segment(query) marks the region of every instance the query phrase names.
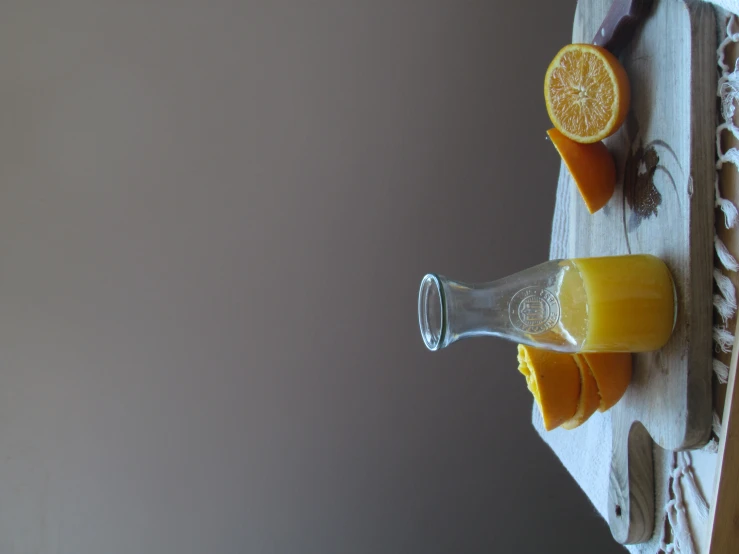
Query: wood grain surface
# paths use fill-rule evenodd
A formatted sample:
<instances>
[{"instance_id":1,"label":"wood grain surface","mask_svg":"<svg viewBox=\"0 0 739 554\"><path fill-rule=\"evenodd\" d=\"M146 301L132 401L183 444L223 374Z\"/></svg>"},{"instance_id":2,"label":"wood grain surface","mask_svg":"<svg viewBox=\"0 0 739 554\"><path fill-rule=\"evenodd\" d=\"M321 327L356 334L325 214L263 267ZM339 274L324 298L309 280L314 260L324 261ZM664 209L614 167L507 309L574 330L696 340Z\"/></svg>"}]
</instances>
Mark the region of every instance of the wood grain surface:
<instances>
[{"instance_id":1,"label":"wood grain surface","mask_svg":"<svg viewBox=\"0 0 739 554\"><path fill-rule=\"evenodd\" d=\"M737 364L739 357L739 349L735 348L732 355L729 378L724 406L713 497L711 503L705 552L712 554L723 554L737 551L739 547L739 400L736 396L737 392ZM739 337L737 335L735 344L739 344Z\"/></svg>"},{"instance_id":2,"label":"wood grain surface","mask_svg":"<svg viewBox=\"0 0 739 554\"><path fill-rule=\"evenodd\" d=\"M649 16L621 56L632 86L632 109L622 129L605 141L616 160L620 178L615 194L606 207L594 215L589 214L565 170L560 172L560 186L571 187L568 234L569 257L578 257L650 252L666 261L675 279L679 309L675 330L669 344L659 352L634 355L634 379L626 395L613 410L613 452L609 496L609 521L614 537L621 543L645 542L653 535L655 510L651 439L664 449L677 450L697 447L709 440L711 419L712 295L716 103L715 14L710 4L677 0L656 0ZM573 27L573 42L591 42L610 6L610 0L580 0Z\"/></svg>"}]
</instances>

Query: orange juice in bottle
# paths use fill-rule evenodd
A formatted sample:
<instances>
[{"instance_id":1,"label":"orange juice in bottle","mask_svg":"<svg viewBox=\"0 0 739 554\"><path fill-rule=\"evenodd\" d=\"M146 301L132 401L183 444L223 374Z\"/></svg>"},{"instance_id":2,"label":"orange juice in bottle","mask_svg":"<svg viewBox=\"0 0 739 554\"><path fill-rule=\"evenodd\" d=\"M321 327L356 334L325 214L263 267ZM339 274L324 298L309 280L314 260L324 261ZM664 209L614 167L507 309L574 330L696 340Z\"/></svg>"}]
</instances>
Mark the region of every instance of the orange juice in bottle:
<instances>
[{"instance_id":1,"label":"orange juice in bottle","mask_svg":"<svg viewBox=\"0 0 739 554\"><path fill-rule=\"evenodd\" d=\"M661 349L667 342L675 325L677 306L674 284L669 270L663 261L651 255L626 255L622 256L553 260L497 281L479 284L466 284L430 274L423 279L419 293L419 324L424 342L429 349L437 350L461 339L476 336L496 336L539 347L566 352L641 352Z\"/></svg>"}]
</instances>

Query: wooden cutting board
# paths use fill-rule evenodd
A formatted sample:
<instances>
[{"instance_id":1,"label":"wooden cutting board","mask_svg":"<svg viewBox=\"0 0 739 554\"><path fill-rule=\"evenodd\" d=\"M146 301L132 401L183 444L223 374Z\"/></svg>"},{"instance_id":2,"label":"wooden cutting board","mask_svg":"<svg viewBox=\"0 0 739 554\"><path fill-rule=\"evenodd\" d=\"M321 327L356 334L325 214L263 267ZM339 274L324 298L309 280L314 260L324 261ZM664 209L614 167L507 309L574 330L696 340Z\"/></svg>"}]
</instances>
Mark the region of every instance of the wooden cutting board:
<instances>
[{"instance_id":1,"label":"wooden cutting board","mask_svg":"<svg viewBox=\"0 0 739 554\"><path fill-rule=\"evenodd\" d=\"M653 535L655 514L652 451L654 440L660 447L673 450L699 447L709 439L712 416L711 393L712 357L712 271L713 265L716 98L716 34L714 10L706 3L677 0L655 0L651 13L621 56L632 86L632 109L625 125L605 142L615 158L620 176L616 191L606 208L590 216L565 167L560 170L559 187L569 187L568 258L633 253L652 253L666 261L674 276L678 292L679 313L674 333L668 345L659 352L634 355L634 379L622 401L612 410L613 431L609 499L609 521L614 537L621 543L645 542ZM610 0L579 0L574 23L573 42L591 42L609 8Z\"/></svg>"}]
</instances>

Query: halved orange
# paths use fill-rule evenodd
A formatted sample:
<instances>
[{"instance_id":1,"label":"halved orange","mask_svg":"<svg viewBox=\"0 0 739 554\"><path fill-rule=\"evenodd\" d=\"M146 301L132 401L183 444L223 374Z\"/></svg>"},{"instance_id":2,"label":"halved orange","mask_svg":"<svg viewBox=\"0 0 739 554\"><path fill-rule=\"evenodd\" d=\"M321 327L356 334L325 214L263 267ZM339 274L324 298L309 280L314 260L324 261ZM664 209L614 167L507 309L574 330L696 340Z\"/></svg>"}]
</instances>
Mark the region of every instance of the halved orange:
<instances>
[{"instance_id":1,"label":"halved orange","mask_svg":"<svg viewBox=\"0 0 739 554\"><path fill-rule=\"evenodd\" d=\"M576 354L572 356L578 367L580 373L581 385L581 390L577 410L572 418L561 424L564 429L570 430L578 427L588 420L598 408L601 402L601 398L598 389L597 383L592 373L584 359L580 359Z\"/></svg>"},{"instance_id":2,"label":"halved orange","mask_svg":"<svg viewBox=\"0 0 739 554\"><path fill-rule=\"evenodd\" d=\"M606 205L613 194L616 182L616 169L613 157L602 142L583 144L573 141L563 134L556 128L552 128L547 133L567 167L591 215Z\"/></svg>"},{"instance_id":3,"label":"halved orange","mask_svg":"<svg viewBox=\"0 0 739 554\"><path fill-rule=\"evenodd\" d=\"M546 73L544 87L546 107L553 124L560 132L572 140L582 143L595 143L613 134L622 124L628 112L630 103L630 86L626 71L616 57L604 48L588 44L570 44L561 49L549 65Z\"/></svg>"},{"instance_id":4,"label":"halved orange","mask_svg":"<svg viewBox=\"0 0 739 554\"><path fill-rule=\"evenodd\" d=\"M527 384L537 403L542 415L545 429L549 431L559 426L573 417L577 409L581 386L580 379L580 372L574 360L572 355L535 348L518 344L518 354L519 370L526 378Z\"/></svg>"},{"instance_id":5,"label":"halved orange","mask_svg":"<svg viewBox=\"0 0 739 554\"><path fill-rule=\"evenodd\" d=\"M600 403L597 411L604 412L614 406L626 392L632 377L632 355L628 353L582 353L575 356L585 360L597 384L600 397Z\"/></svg>"}]
</instances>

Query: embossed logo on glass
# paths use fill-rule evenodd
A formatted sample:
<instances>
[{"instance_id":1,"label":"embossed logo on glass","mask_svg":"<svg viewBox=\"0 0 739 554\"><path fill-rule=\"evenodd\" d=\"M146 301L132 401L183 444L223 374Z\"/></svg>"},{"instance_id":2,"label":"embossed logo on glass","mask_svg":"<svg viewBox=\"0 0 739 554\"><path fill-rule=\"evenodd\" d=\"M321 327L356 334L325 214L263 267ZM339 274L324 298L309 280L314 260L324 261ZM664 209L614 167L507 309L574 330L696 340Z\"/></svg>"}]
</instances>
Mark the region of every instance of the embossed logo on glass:
<instances>
[{"instance_id":1,"label":"embossed logo on glass","mask_svg":"<svg viewBox=\"0 0 739 554\"><path fill-rule=\"evenodd\" d=\"M529 334L540 334L556 326L560 317L560 306L556 296L546 289L535 287L527 287L517 292L511 299L509 306L509 314L511 323L516 329Z\"/></svg>"}]
</instances>

